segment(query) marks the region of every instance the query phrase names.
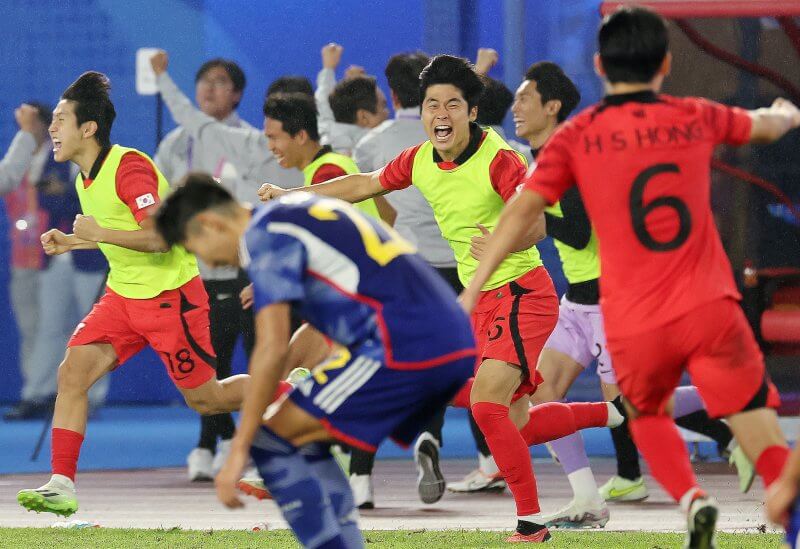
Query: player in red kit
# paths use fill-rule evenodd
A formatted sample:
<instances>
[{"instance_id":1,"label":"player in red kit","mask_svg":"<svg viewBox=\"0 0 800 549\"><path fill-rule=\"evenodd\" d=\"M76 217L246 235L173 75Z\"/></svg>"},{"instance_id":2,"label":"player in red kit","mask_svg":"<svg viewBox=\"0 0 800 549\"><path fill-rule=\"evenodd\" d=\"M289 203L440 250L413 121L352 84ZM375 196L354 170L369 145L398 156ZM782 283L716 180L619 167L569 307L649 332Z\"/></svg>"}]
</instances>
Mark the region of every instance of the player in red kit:
<instances>
[{"instance_id":1,"label":"player in red kit","mask_svg":"<svg viewBox=\"0 0 800 549\"><path fill-rule=\"evenodd\" d=\"M678 98L657 94L671 66L666 25L658 15L646 9L627 7L607 17L600 28L596 70L605 82L607 97L560 127L540 153L537 169L526 178L519 196L506 207L475 275L462 297L465 308L472 309L482 285L547 206L556 202L570 188L577 184L600 242L601 300L609 350L631 420L630 429L654 476L688 515L688 548L714 547L714 532L718 511L715 501L699 487L691 468L686 447L665 408L684 370L688 370L712 417L725 417L743 449L768 487L780 474L789 453L773 408L779 403L777 392L767 377L761 352L738 304L739 295L710 210L710 159L717 144L771 143L800 125L800 110L787 100L777 99L770 108L747 111L696 98Z\"/></svg>"}]
</instances>

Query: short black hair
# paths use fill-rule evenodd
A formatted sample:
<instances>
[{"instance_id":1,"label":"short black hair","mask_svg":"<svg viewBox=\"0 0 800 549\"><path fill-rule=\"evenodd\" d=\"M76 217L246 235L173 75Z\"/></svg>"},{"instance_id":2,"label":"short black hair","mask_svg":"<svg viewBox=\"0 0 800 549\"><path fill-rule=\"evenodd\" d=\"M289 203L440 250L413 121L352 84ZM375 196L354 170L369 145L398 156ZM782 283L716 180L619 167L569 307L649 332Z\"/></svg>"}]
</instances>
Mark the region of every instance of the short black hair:
<instances>
[{"instance_id":1,"label":"short black hair","mask_svg":"<svg viewBox=\"0 0 800 549\"><path fill-rule=\"evenodd\" d=\"M203 211L210 209L220 209L229 208L236 204L233 196L207 173L193 172L184 176L175 188L160 205L155 215L156 229L169 246L185 243L187 236L187 228L194 216Z\"/></svg>"},{"instance_id":2,"label":"short black hair","mask_svg":"<svg viewBox=\"0 0 800 549\"><path fill-rule=\"evenodd\" d=\"M266 98L263 110L265 117L273 119L281 122L283 130L293 136L297 135L301 130L305 130L313 141L319 141L320 137L317 122L317 111L314 98L306 94L296 92L292 93L280 93L271 95Z\"/></svg>"},{"instance_id":3,"label":"short black hair","mask_svg":"<svg viewBox=\"0 0 800 549\"><path fill-rule=\"evenodd\" d=\"M234 91L241 92L244 90L246 83L245 73L237 63L231 60L222 58L216 58L205 62L198 70L195 77L195 83L202 79L209 70L219 67L225 70L232 82ZM238 107L238 101L234 107Z\"/></svg>"},{"instance_id":4,"label":"short black hair","mask_svg":"<svg viewBox=\"0 0 800 549\"><path fill-rule=\"evenodd\" d=\"M291 93L295 92L304 93L313 97L314 93L312 85L309 79L303 76L295 75L288 75L277 78L268 87L265 98L276 93Z\"/></svg>"},{"instance_id":5,"label":"short black hair","mask_svg":"<svg viewBox=\"0 0 800 549\"><path fill-rule=\"evenodd\" d=\"M109 97L111 85L107 75L94 71L89 71L84 73L63 92L62 99L70 101L75 103L75 112L78 126L89 121L94 121L97 125L97 130L94 136L101 147L111 147L110 136L113 123L116 115L114 106Z\"/></svg>"},{"instance_id":6,"label":"short black hair","mask_svg":"<svg viewBox=\"0 0 800 549\"><path fill-rule=\"evenodd\" d=\"M31 100L24 103L35 108L37 112L38 117L43 124L47 127L51 126L52 120L52 113L53 107L49 105L39 101Z\"/></svg>"},{"instance_id":7,"label":"short black hair","mask_svg":"<svg viewBox=\"0 0 800 549\"><path fill-rule=\"evenodd\" d=\"M495 79L488 77L484 77L484 90L478 102L478 112L476 122L481 125L487 126L501 125L514 99L513 93L501 82Z\"/></svg>"},{"instance_id":8,"label":"short black hair","mask_svg":"<svg viewBox=\"0 0 800 549\"><path fill-rule=\"evenodd\" d=\"M329 97L329 103L336 122L351 124L356 123L357 110L363 109L373 114L377 112L378 104L377 83L375 78L370 76L356 76L344 79L337 83Z\"/></svg>"},{"instance_id":9,"label":"short black hair","mask_svg":"<svg viewBox=\"0 0 800 549\"><path fill-rule=\"evenodd\" d=\"M536 83L536 89L541 96L542 105L552 100L557 100L561 102L561 106L557 116L558 122L562 122L567 118L580 102L581 96L579 91L574 83L557 64L549 61L541 61L530 66L525 75L525 79Z\"/></svg>"},{"instance_id":10,"label":"short black hair","mask_svg":"<svg viewBox=\"0 0 800 549\"><path fill-rule=\"evenodd\" d=\"M598 33L599 53L608 81L612 83L620 82L647 83L653 79L667 54L669 46L668 30L665 22L659 15L648 9L640 7L622 6L604 19Z\"/></svg>"},{"instance_id":11,"label":"short black hair","mask_svg":"<svg viewBox=\"0 0 800 549\"><path fill-rule=\"evenodd\" d=\"M484 88L482 80L474 70L473 65L466 59L449 55L436 55L420 74L420 86L419 90L420 104L424 101L425 94L428 87L438 84L450 84L461 90L462 94L470 109L477 105Z\"/></svg>"},{"instance_id":12,"label":"short black hair","mask_svg":"<svg viewBox=\"0 0 800 549\"><path fill-rule=\"evenodd\" d=\"M420 102L419 84L420 74L430 61L429 56L422 52L396 54L390 58L384 72L390 88L394 93L402 108L410 108L419 106Z\"/></svg>"}]
</instances>

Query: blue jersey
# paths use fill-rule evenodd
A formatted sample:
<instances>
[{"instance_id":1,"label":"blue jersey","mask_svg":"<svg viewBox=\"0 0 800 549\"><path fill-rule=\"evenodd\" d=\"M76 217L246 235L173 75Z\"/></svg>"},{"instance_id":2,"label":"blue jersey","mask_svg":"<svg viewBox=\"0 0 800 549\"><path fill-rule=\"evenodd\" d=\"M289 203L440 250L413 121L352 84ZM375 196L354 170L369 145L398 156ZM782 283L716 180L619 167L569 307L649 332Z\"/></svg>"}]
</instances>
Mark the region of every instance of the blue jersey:
<instances>
[{"instance_id":1,"label":"blue jersey","mask_svg":"<svg viewBox=\"0 0 800 549\"><path fill-rule=\"evenodd\" d=\"M273 303L288 302L315 328L341 345L352 348L368 341L378 341L385 351L384 360L387 366L399 368L423 368L437 365L457 357L474 354L475 346L469 319L458 304L454 292L429 265L416 254L414 248L386 225L360 213L350 205L340 200L300 192L287 195L256 210L245 236L246 254L244 261L254 288L255 311Z\"/></svg>"}]
</instances>

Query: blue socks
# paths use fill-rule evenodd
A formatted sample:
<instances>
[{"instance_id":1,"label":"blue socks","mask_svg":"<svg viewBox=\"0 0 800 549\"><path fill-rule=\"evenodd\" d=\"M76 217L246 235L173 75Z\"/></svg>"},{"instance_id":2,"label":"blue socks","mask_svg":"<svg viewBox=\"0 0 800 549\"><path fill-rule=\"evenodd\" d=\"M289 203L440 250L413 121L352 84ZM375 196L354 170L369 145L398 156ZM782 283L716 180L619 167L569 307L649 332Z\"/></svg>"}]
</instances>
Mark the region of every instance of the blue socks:
<instances>
[{"instance_id":1,"label":"blue socks","mask_svg":"<svg viewBox=\"0 0 800 549\"><path fill-rule=\"evenodd\" d=\"M363 537L358 526L358 514L348 480L341 468L330 453L330 445L322 443L313 443L298 449L312 469L316 478L322 485L330 500L331 505L338 520L342 537L349 549L360 549L364 547Z\"/></svg>"},{"instance_id":2,"label":"blue socks","mask_svg":"<svg viewBox=\"0 0 800 549\"><path fill-rule=\"evenodd\" d=\"M347 480L330 454L328 446L323 444L311 444L298 449L265 427L261 427L251 448L251 454L266 485L298 539L307 549L363 549L363 540L357 525L357 515Z\"/></svg>"}]
</instances>

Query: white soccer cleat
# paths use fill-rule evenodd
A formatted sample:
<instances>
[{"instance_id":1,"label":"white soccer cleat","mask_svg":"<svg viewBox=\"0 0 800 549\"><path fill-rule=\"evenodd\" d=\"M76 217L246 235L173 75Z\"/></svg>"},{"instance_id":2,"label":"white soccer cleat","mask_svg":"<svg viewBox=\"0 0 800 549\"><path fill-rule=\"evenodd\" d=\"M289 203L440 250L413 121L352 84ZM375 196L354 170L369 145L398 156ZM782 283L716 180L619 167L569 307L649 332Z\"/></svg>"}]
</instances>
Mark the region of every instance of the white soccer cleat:
<instances>
[{"instance_id":1,"label":"white soccer cleat","mask_svg":"<svg viewBox=\"0 0 800 549\"><path fill-rule=\"evenodd\" d=\"M36 489L24 489L18 492L17 497L18 503L28 511L43 512L48 512L67 517L75 513L78 509L78 504L75 487L73 481L62 475L54 474L46 484Z\"/></svg>"},{"instance_id":2,"label":"white soccer cleat","mask_svg":"<svg viewBox=\"0 0 800 549\"><path fill-rule=\"evenodd\" d=\"M203 482L212 481L214 476L213 464L214 460L214 456L210 450L203 448L194 448L187 457L188 477L191 482Z\"/></svg>"},{"instance_id":3,"label":"white soccer cleat","mask_svg":"<svg viewBox=\"0 0 800 549\"><path fill-rule=\"evenodd\" d=\"M649 497L649 493L642 476L632 481L615 475L599 488L600 494L606 502L632 502L641 501Z\"/></svg>"},{"instance_id":4,"label":"white soccer cleat","mask_svg":"<svg viewBox=\"0 0 800 549\"><path fill-rule=\"evenodd\" d=\"M686 549L716 549L716 523L719 513L718 505L715 499L708 496L702 496L695 499L690 503L687 519L687 535L684 547Z\"/></svg>"},{"instance_id":5,"label":"white soccer cleat","mask_svg":"<svg viewBox=\"0 0 800 549\"><path fill-rule=\"evenodd\" d=\"M739 445L734 442L735 446L730 453L728 460L730 466L735 468L738 475L740 491L746 494L750 489L755 479L756 473L753 463L747 457Z\"/></svg>"},{"instance_id":6,"label":"white soccer cleat","mask_svg":"<svg viewBox=\"0 0 800 549\"><path fill-rule=\"evenodd\" d=\"M439 464L439 444L430 432L423 432L417 439L414 449L414 458L418 473L417 484L419 497L423 503L432 504L440 500L444 493L446 483Z\"/></svg>"},{"instance_id":7,"label":"white soccer cleat","mask_svg":"<svg viewBox=\"0 0 800 549\"><path fill-rule=\"evenodd\" d=\"M212 467L213 474L216 475L223 467L230 453L232 439L220 440L217 444L216 452L213 458Z\"/></svg>"},{"instance_id":8,"label":"white soccer cleat","mask_svg":"<svg viewBox=\"0 0 800 549\"><path fill-rule=\"evenodd\" d=\"M371 475L351 475L349 479L350 486L353 493L354 501L357 508L362 509L374 509L374 490Z\"/></svg>"},{"instance_id":9,"label":"white soccer cleat","mask_svg":"<svg viewBox=\"0 0 800 549\"><path fill-rule=\"evenodd\" d=\"M597 502L581 502L571 501L568 505L552 514L542 516L541 519L546 526L550 527L574 529L587 528L603 528L609 520L610 514L607 504L600 498Z\"/></svg>"},{"instance_id":10,"label":"white soccer cleat","mask_svg":"<svg viewBox=\"0 0 800 549\"><path fill-rule=\"evenodd\" d=\"M472 493L488 491L495 492L500 492L504 491L507 485L501 473L489 474L485 473L480 469L476 469L469 473L460 481L447 484L447 490L457 493Z\"/></svg>"}]
</instances>

